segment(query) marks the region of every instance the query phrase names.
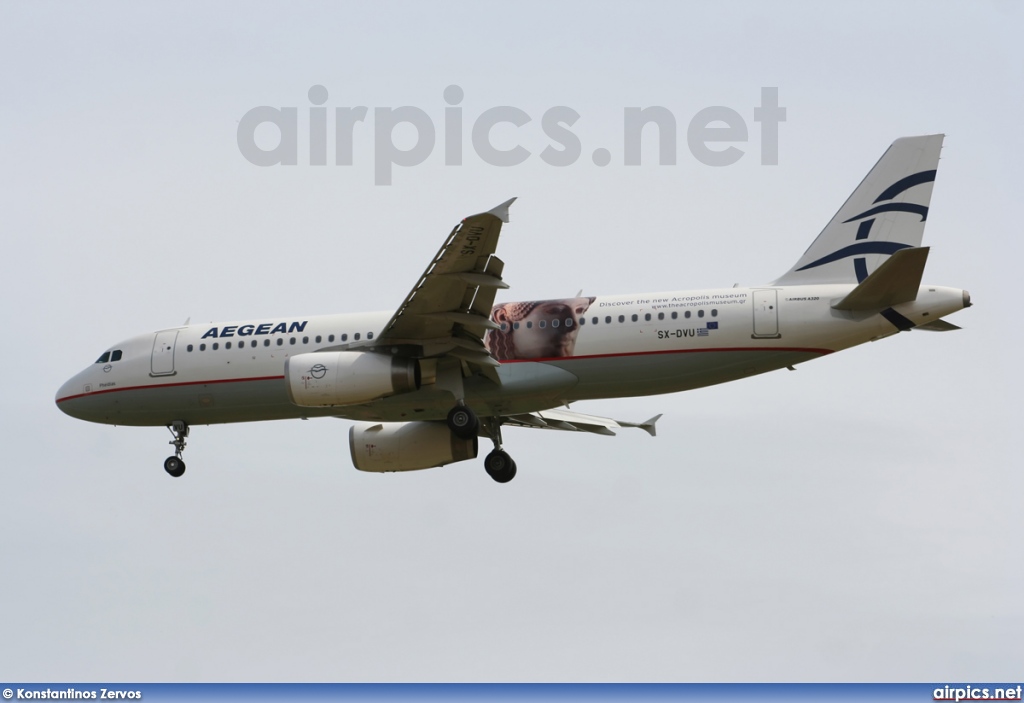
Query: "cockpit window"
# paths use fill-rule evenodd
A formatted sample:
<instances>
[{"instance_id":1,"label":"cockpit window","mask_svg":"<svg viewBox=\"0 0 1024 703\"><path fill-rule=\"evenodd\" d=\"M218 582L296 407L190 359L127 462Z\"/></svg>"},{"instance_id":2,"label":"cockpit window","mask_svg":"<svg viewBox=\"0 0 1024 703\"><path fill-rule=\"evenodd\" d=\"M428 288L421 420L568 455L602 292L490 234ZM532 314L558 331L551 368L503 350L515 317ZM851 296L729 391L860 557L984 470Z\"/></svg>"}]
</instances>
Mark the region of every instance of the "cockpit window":
<instances>
[{"instance_id":1,"label":"cockpit window","mask_svg":"<svg viewBox=\"0 0 1024 703\"><path fill-rule=\"evenodd\" d=\"M121 360L122 356L122 350L114 350L111 354L110 361L115 362Z\"/></svg>"},{"instance_id":2,"label":"cockpit window","mask_svg":"<svg viewBox=\"0 0 1024 703\"><path fill-rule=\"evenodd\" d=\"M109 362L111 354L109 350L100 356L95 363L105 363Z\"/></svg>"}]
</instances>

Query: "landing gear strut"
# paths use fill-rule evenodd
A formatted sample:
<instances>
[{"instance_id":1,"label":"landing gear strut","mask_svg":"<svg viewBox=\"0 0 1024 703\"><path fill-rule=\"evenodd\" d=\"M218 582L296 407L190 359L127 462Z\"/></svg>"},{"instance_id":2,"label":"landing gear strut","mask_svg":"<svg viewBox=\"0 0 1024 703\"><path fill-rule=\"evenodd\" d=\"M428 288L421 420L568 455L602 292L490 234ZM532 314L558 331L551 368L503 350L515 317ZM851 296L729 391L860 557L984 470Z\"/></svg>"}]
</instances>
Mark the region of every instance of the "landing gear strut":
<instances>
[{"instance_id":1,"label":"landing gear strut","mask_svg":"<svg viewBox=\"0 0 1024 703\"><path fill-rule=\"evenodd\" d=\"M515 461L502 449L501 432L501 423L499 418L495 417L487 420L484 424L484 430L494 443L494 450L485 457L484 464L486 473L495 481L499 483L509 483L516 475L517 469Z\"/></svg>"},{"instance_id":2,"label":"landing gear strut","mask_svg":"<svg viewBox=\"0 0 1024 703\"><path fill-rule=\"evenodd\" d=\"M189 427L184 421L174 421L167 428L175 438L168 443L175 447L175 454L167 458L164 463L164 469L171 476L176 478L182 476L186 469L186 465L182 459L182 455L186 444L186 439L189 434Z\"/></svg>"}]
</instances>

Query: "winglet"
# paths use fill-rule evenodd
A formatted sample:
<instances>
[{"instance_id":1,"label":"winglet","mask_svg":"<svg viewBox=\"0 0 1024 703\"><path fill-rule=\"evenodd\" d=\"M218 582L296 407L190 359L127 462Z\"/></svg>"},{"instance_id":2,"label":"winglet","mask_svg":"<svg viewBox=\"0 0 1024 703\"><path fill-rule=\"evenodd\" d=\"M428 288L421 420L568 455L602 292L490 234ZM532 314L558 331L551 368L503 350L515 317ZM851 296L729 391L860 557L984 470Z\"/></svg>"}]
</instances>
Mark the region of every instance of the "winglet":
<instances>
[{"instance_id":1,"label":"winglet","mask_svg":"<svg viewBox=\"0 0 1024 703\"><path fill-rule=\"evenodd\" d=\"M656 423L662 416L662 414L659 414L640 424L640 428L647 432L650 436L655 437L656 435Z\"/></svg>"},{"instance_id":2,"label":"winglet","mask_svg":"<svg viewBox=\"0 0 1024 703\"><path fill-rule=\"evenodd\" d=\"M619 422L620 426L638 428L643 430L653 437L656 437L656 423L664 414L659 414L642 423L635 423Z\"/></svg>"},{"instance_id":3,"label":"winglet","mask_svg":"<svg viewBox=\"0 0 1024 703\"><path fill-rule=\"evenodd\" d=\"M504 223L509 223L509 208L515 201L518 197L514 197L488 211L484 214L490 214L496 216Z\"/></svg>"}]
</instances>

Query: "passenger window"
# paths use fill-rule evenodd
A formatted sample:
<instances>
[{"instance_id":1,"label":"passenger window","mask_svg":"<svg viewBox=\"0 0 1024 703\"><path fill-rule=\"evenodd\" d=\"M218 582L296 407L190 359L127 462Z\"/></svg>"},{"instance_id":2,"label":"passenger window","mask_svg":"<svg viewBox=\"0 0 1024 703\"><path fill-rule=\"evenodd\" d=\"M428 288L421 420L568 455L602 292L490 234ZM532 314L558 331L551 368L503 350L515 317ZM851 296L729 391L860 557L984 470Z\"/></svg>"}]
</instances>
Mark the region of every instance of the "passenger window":
<instances>
[{"instance_id":1,"label":"passenger window","mask_svg":"<svg viewBox=\"0 0 1024 703\"><path fill-rule=\"evenodd\" d=\"M308 344L309 340L308 336L304 336L302 340L303 345L304 344Z\"/></svg>"},{"instance_id":2,"label":"passenger window","mask_svg":"<svg viewBox=\"0 0 1024 703\"><path fill-rule=\"evenodd\" d=\"M187 346L187 350L188 352L192 352L193 350L193 346L194 345L190 344Z\"/></svg>"},{"instance_id":3,"label":"passenger window","mask_svg":"<svg viewBox=\"0 0 1024 703\"><path fill-rule=\"evenodd\" d=\"M204 343L199 345L201 346L199 347L200 351L205 351L206 349L206 344Z\"/></svg>"},{"instance_id":4,"label":"passenger window","mask_svg":"<svg viewBox=\"0 0 1024 703\"><path fill-rule=\"evenodd\" d=\"M674 310L671 314L671 319L675 320L676 319L678 318L678 313L675 311Z\"/></svg>"},{"instance_id":5,"label":"passenger window","mask_svg":"<svg viewBox=\"0 0 1024 703\"><path fill-rule=\"evenodd\" d=\"M292 345L295 345L296 341L296 339L295 337L291 337L289 342L291 346Z\"/></svg>"},{"instance_id":6,"label":"passenger window","mask_svg":"<svg viewBox=\"0 0 1024 703\"><path fill-rule=\"evenodd\" d=\"M500 326L501 331L505 332L505 330L506 332L508 327L507 323L503 322Z\"/></svg>"},{"instance_id":7,"label":"passenger window","mask_svg":"<svg viewBox=\"0 0 1024 703\"><path fill-rule=\"evenodd\" d=\"M317 335L315 338L315 342L318 344L321 343L322 339L321 335Z\"/></svg>"},{"instance_id":8,"label":"passenger window","mask_svg":"<svg viewBox=\"0 0 1024 703\"><path fill-rule=\"evenodd\" d=\"M573 326L573 322L572 318L568 318L565 322L565 327L569 328Z\"/></svg>"},{"instance_id":9,"label":"passenger window","mask_svg":"<svg viewBox=\"0 0 1024 703\"><path fill-rule=\"evenodd\" d=\"M581 316L579 325L585 325L586 323L586 318ZM571 320L567 320L567 326L572 326L568 323L571 323Z\"/></svg>"},{"instance_id":10,"label":"passenger window","mask_svg":"<svg viewBox=\"0 0 1024 703\"><path fill-rule=\"evenodd\" d=\"M645 314L645 321L651 321L651 314L649 313L647 314Z\"/></svg>"},{"instance_id":11,"label":"passenger window","mask_svg":"<svg viewBox=\"0 0 1024 703\"><path fill-rule=\"evenodd\" d=\"M658 319L660 320L664 320L664 313L658 313Z\"/></svg>"},{"instance_id":12,"label":"passenger window","mask_svg":"<svg viewBox=\"0 0 1024 703\"><path fill-rule=\"evenodd\" d=\"M108 351L100 356L95 363L105 363L109 362L110 358L110 352Z\"/></svg>"},{"instance_id":13,"label":"passenger window","mask_svg":"<svg viewBox=\"0 0 1024 703\"><path fill-rule=\"evenodd\" d=\"M619 323L624 323L625 321L625 317L624 315L620 315L618 318Z\"/></svg>"},{"instance_id":14,"label":"passenger window","mask_svg":"<svg viewBox=\"0 0 1024 703\"><path fill-rule=\"evenodd\" d=\"M342 342L346 342L348 338L348 337L347 333L343 333L341 336L341 340Z\"/></svg>"},{"instance_id":15,"label":"passenger window","mask_svg":"<svg viewBox=\"0 0 1024 703\"><path fill-rule=\"evenodd\" d=\"M685 311L684 317L688 319L691 317L691 311L687 310L688 311Z\"/></svg>"},{"instance_id":16,"label":"passenger window","mask_svg":"<svg viewBox=\"0 0 1024 703\"><path fill-rule=\"evenodd\" d=\"M596 325L599 324L599 318L595 316L596 317L592 317L592 324Z\"/></svg>"},{"instance_id":17,"label":"passenger window","mask_svg":"<svg viewBox=\"0 0 1024 703\"><path fill-rule=\"evenodd\" d=\"M518 322L514 322L513 325L513 330L518 330L520 327L520 323Z\"/></svg>"},{"instance_id":18,"label":"passenger window","mask_svg":"<svg viewBox=\"0 0 1024 703\"><path fill-rule=\"evenodd\" d=\"M540 320L539 323L539 327L542 329L546 327L546 321L544 320Z\"/></svg>"},{"instance_id":19,"label":"passenger window","mask_svg":"<svg viewBox=\"0 0 1024 703\"><path fill-rule=\"evenodd\" d=\"M336 335L333 334L329 335L328 340L330 342L334 342L335 338L335 336Z\"/></svg>"},{"instance_id":20,"label":"passenger window","mask_svg":"<svg viewBox=\"0 0 1024 703\"><path fill-rule=\"evenodd\" d=\"M213 343L212 346L212 350L218 350L219 348L219 343Z\"/></svg>"},{"instance_id":21,"label":"passenger window","mask_svg":"<svg viewBox=\"0 0 1024 703\"><path fill-rule=\"evenodd\" d=\"M230 341L225 344L225 348L227 349L231 349L232 348L232 344Z\"/></svg>"},{"instance_id":22,"label":"passenger window","mask_svg":"<svg viewBox=\"0 0 1024 703\"><path fill-rule=\"evenodd\" d=\"M373 338L373 333L372 331L367 333L367 339L372 340Z\"/></svg>"},{"instance_id":23,"label":"passenger window","mask_svg":"<svg viewBox=\"0 0 1024 703\"><path fill-rule=\"evenodd\" d=\"M717 311L716 309L712 309L711 312L711 316L713 317L717 317Z\"/></svg>"},{"instance_id":24,"label":"passenger window","mask_svg":"<svg viewBox=\"0 0 1024 703\"><path fill-rule=\"evenodd\" d=\"M610 316L606 316L605 321L606 324L611 324L612 320L612 317Z\"/></svg>"},{"instance_id":25,"label":"passenger window","mask_svg":"<svg viewBox=\"0 0 1024 703\"><path fill-rule=\"evenodd\" d=\"M637 322L638 320L638 316L637 314L633 314L631 317L632 322Z\"/></svg>"},{"instance_id":26,"label":"passenger window","mask_svg":"<svg viewBox=\"0 0 1024 703\"><path fill-rule=\"evenodd\" d=\"M354 333L353 337L354 341L356 341L360 340L360 333Z\"/></svg>"},{"instance_id":27,"label":"passenger window","mask_svg":"<svg viewBox=\"0 0 1024 703\"><path fill-rule=\"evenodd\" d=\"M526 328L528 329L532 329L533 324L532 321L527 321L526 324Z\"/></svg>"},{"instance_id":28,"label":"passenger window","mask_svg":"<svg viewBox=\"0 0 1024 703\"><path fill-rule=\"evenodd\" d=\"M265 339L264 341L264 345L265 347L269 347L270 345L270 341L269 339Z\"/></svg>"},{"instance_id":29,"label":"passenger window","mask_svg":"<svg viewBox=\"0 0 1024 703\"><path fill-rule=\"evenodd\" d=\"M703 318L704 316L704 310L699 310L698 313L698 318Z\"/></svg>"},{"instance_id":30,"label":"passenger window","mask_svg":"<svg viewBox=\"0 0 1024 703\"><path fill-rule=\"evenodd\" d=\"M283 338L278 338L277 340L277 344L278 346L282 346L283 344Z\"/></svg>"}]
</instances>

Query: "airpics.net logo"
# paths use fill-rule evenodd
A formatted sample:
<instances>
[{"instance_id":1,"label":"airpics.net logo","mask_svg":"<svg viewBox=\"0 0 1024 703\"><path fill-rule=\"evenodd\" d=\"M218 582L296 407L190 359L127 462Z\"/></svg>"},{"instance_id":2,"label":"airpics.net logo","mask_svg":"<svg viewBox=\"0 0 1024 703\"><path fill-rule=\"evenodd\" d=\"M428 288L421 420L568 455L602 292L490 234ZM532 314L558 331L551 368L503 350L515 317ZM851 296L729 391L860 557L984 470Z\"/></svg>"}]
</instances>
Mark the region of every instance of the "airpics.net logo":
<instances>
[{"instance_id":1,"label":"airpics.net logo","mask_svg":"<svg viewBox=\"0 0 1024 703\"><path fill-rule=\"evenodd\" d=\"M371 139L375 185L392 185L394 167L410 168L425 163L438 145L439 131L427 111L416 106L374 107L359 106L327 108L328 88L317 84L308 89L308 158L309 166L327 166L329 133L333 134L333 166L354 166L355 143ZM441 138L445 166L463 166L466 123L472 121L469 130L472 153L483 163L497 167L516 167L535 156L549 166L564 167L577 163L584 154L583 142L572 129L583 117L569 106L552 106L541 115L538 126L549 143L536 154L519 143L523 139L536 140L534 117L520 108L507 105L487 108L474 117L465 115L461 104L466 94L459 85L451 85L443 90L444 110ZM299 165L299 107L258 106L247 111L238 122L237 143L242 156L251 164L262 167ZM716 167L729 166L740 160L746 153L740 145L748 144L749 125L741 112L722 105L700 108L686 124L685 138L688 151L701 164ZM623 107L621 129L622 165L642 166L644 138L657 140L658 165L673 166L677 163L677 116L663 106ZM778 105L778 87L761 87L759 104L752 108L752 119L760 128L760 164L778 165L779 124L786 121L786 108ZM615 157L609 148L600 147L590 150L590 158L597 167L609 166ZM500 148L493 143L496 129L502 133ZM333 112L333 129L329 129L329 116ZM413 133L414 140L403 139Z\"/></svg>"}]
</instances>

